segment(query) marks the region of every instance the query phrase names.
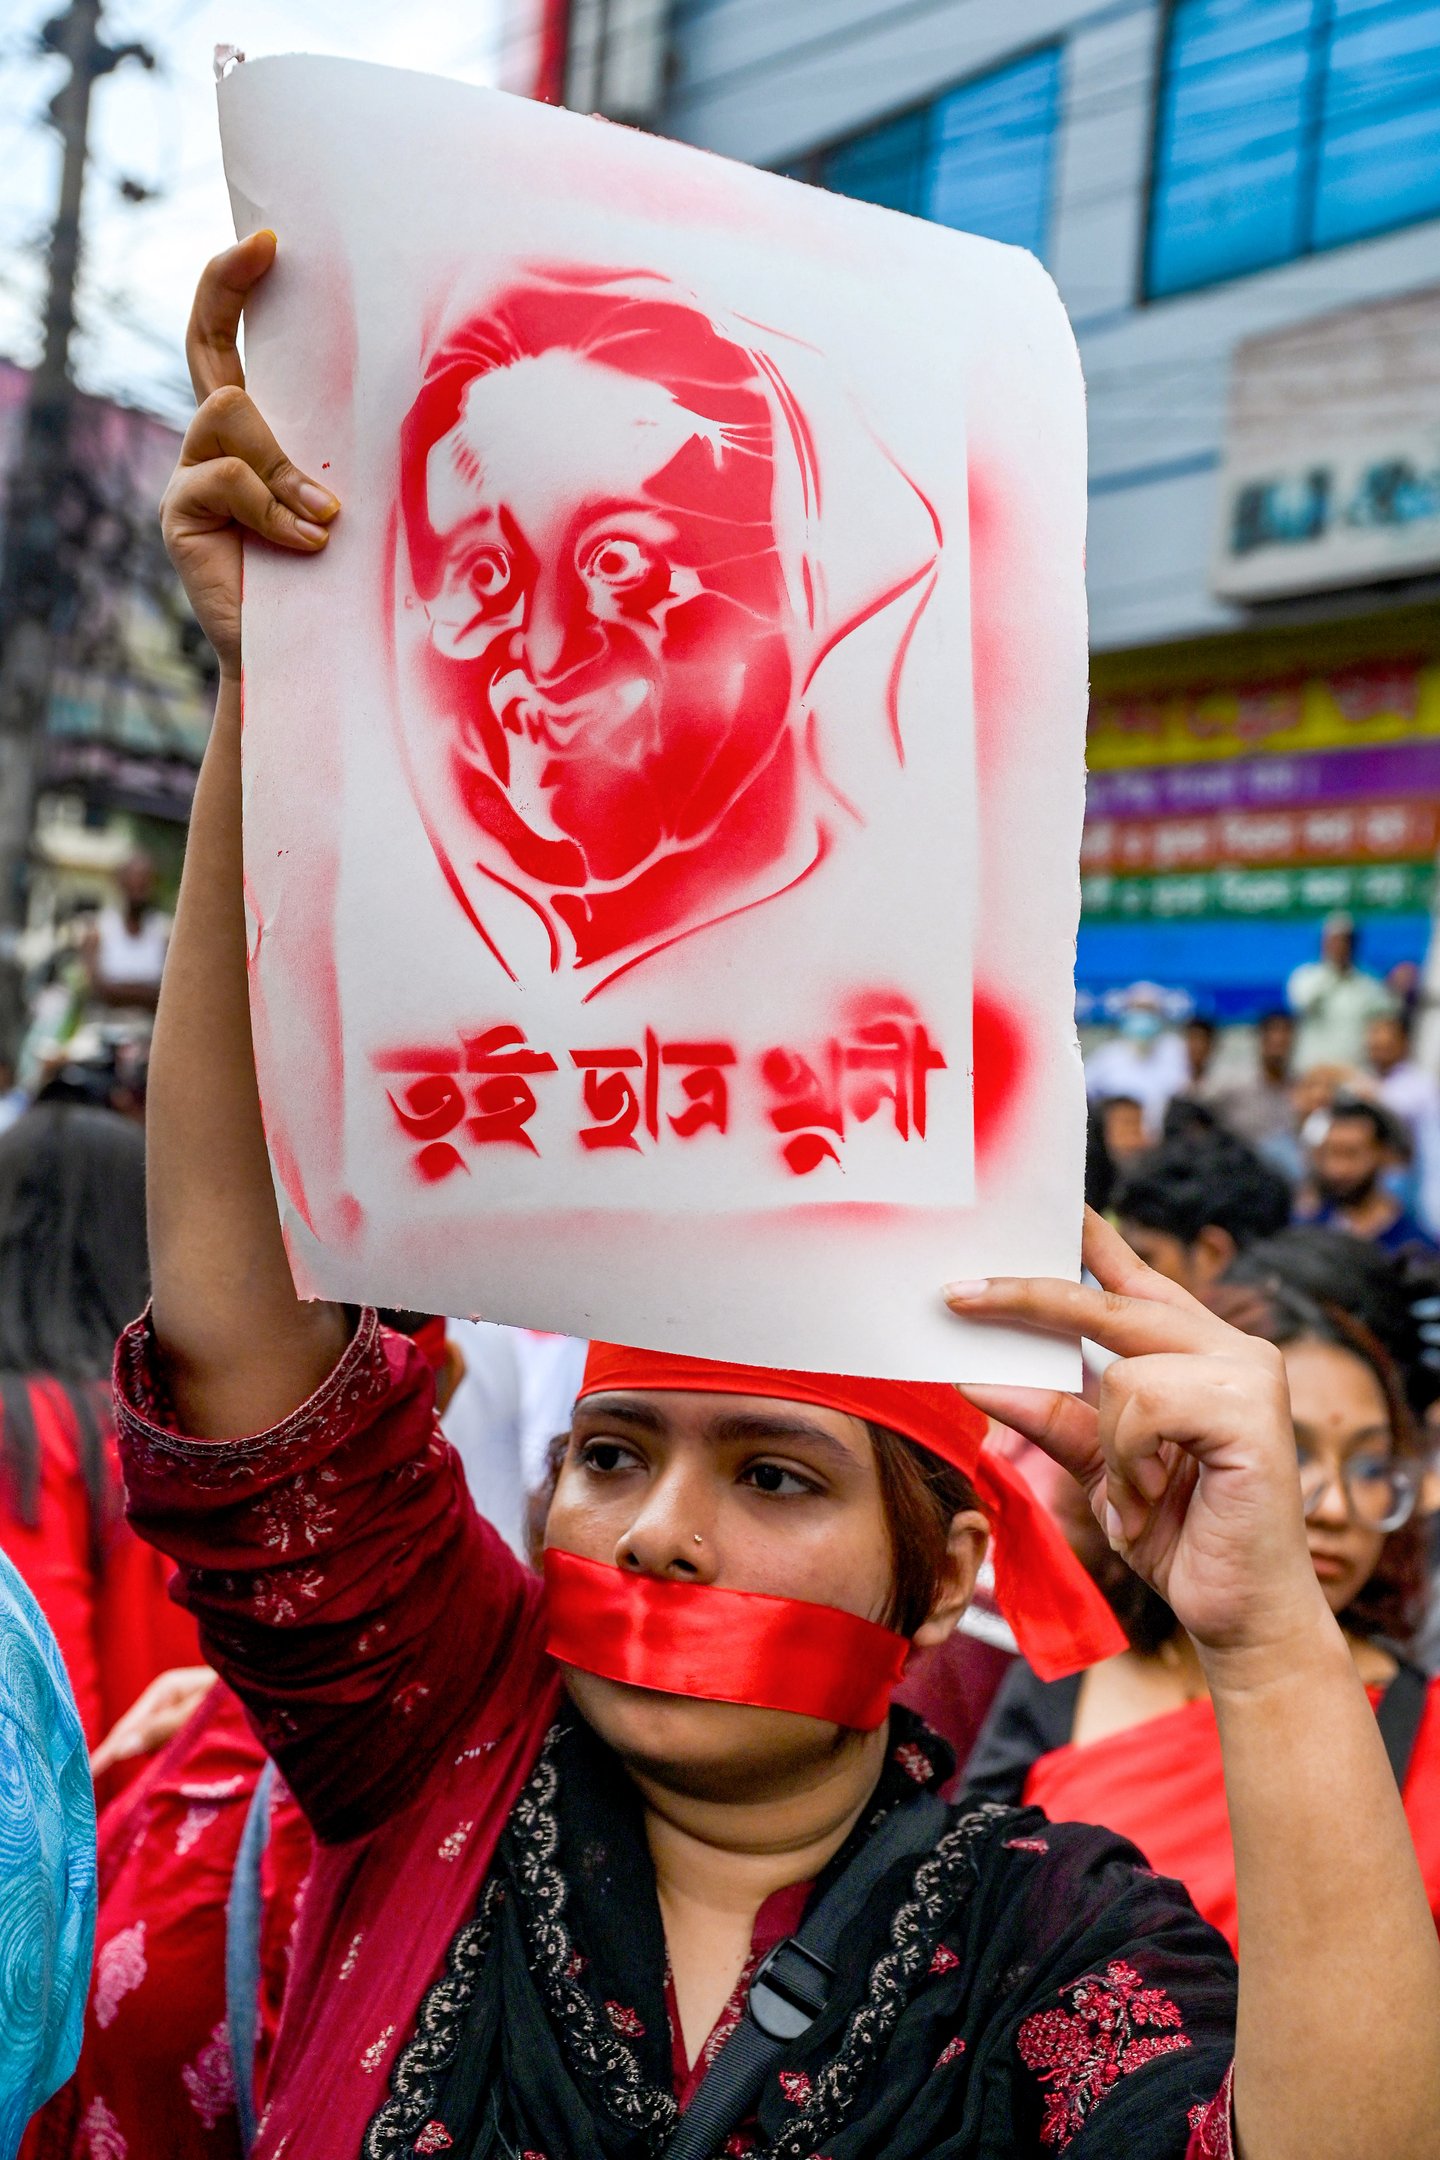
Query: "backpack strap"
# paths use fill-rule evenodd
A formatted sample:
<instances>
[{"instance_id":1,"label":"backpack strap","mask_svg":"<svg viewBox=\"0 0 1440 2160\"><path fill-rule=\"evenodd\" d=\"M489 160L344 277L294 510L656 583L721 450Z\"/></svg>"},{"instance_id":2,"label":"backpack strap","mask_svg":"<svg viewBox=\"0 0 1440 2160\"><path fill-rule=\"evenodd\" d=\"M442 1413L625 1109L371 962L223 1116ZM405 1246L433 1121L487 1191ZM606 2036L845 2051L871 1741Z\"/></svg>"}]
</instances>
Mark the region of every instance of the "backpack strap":
<instances>
[{"instance_id":1,"label":"backpack strap","mask_svg":"<svg viewBox=\"0 0 1440 2160\"><path fill-rule=\"evenodd\" d=\"M903 1859L918 1859L932 1850L945 1830L949 1811L935 1794L921 1793L899 1805L866 1841L794 1935L779 1943L760 1964L751 1981L743 2017L716 2057L662 2155L662 2160L707 2160L750 2113L771 2067L825 2010L844 1933L863 1910L885 1873Z\"/></svg>"},{"instance_id":2,"label":"backpack strap","mask_svg":"<svg viewBox=\"0 0 1440 2160\"><path fill-rule=\"evenodd\" d=\"M270 1830L270 1797L275 1777L275 1765L267 1758L259 1775L247 1813L227 1899L225 1947L226 2020L230 2045L241 2151L248 2156L254 2144L256 2125L254 2081L255 2051L259 2020L260 1934L262 1911L261 1865Z\"/></svg>"},{"instance_id":3,"label":"backpack strap","mask_svg":"<svg viewBox=\"0 0 1440 2160\"><path fill-rule=\"evenodd\" d=\"M1411 1662L1400 1660L1394 1677L1386 1689L1377 1710L1377 1722L1397 1785L1403 1790L1428 1700L1429 1683L1425 1674Z\"/></svg>"}]
</instances>

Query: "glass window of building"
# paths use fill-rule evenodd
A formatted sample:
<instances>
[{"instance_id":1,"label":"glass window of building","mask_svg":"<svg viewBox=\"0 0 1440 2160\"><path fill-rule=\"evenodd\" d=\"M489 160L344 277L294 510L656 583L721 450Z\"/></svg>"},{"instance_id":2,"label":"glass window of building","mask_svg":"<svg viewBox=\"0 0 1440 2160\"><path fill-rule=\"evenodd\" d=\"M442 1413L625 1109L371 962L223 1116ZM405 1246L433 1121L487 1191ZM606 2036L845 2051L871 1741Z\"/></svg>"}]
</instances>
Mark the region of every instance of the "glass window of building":
<instances>
[{"instance_id":1,"label":"glass window of building","mask_svg":"<svg viewBox=\"0 0 1440 2160\"><path fill-rule=\"evenodd\" d=\"M1190 290L1440 213L1440 0L1177 0L1171 14L1157 120L1146 286L1151 297Z\"/></svg>"},{"instance_id":2,"label":"glass window of building","mask_svg":"<svg viewBox=\"0 0 1440 2160\"><path fill-rule=\"evenodd\" d=\"M789 167L793 175L841 193L1044 254L1047 235L1052 146L1059 84L1059 50L1049 47L950 90L920 108L866 130Z\"/></svg>"}]
</instances>

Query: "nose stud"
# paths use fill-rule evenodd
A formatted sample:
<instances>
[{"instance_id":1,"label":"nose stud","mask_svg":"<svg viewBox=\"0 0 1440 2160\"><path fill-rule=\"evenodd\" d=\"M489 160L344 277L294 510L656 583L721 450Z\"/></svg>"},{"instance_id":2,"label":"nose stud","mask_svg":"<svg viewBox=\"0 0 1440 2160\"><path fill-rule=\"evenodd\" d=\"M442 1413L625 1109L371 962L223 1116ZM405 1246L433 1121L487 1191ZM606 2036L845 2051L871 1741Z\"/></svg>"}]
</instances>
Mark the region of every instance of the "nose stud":
<instances>
[{"instance_id":1,"label":"nose stud","mask_svg":"<svg viewBox=\"0 0 1440 2160\"><path fill-rule=\"evenodd\" d=\"M693 1533L694 1542L697 1546L703 1544L703 1539L701 1533Z\"/></svg>"}]
</instances>

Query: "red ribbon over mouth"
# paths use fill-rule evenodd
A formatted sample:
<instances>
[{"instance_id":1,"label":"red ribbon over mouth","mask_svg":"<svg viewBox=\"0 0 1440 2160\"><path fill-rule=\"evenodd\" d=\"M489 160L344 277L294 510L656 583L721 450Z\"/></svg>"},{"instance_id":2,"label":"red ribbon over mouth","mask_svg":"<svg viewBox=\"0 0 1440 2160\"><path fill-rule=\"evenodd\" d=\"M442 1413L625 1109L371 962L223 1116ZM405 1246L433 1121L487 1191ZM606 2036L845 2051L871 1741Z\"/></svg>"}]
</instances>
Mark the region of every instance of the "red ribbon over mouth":
<instances>
[{"instance_id":1,"label":"red ribbon over mouth","mask_svg":"<svg viewBox=\"0 0 1440 2160\"><path fill-rule=\"evenodd\" d=\"M822 1604L630 1572L551 1547L544 1554L549 1629L546 1649L557 1661L623 1684L680 1696L790 1711L866 1732L884 1723L910 1647L909 1639L862 1617Z\"/></svg>"}]
</instances>

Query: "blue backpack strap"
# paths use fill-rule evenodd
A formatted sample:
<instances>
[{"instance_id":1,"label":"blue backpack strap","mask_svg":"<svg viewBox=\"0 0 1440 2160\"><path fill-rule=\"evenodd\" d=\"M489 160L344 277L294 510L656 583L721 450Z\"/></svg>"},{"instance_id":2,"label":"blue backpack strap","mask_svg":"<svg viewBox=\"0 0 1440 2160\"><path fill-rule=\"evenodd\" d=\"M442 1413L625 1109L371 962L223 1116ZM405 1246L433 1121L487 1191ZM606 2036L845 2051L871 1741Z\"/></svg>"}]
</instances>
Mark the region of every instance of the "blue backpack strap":
<instances>
[{"instance_id":1,"label":"blue backpack strap","mask_svg":"<svg viewBox=\"0 0 1440 2160\"><path fill-rule=\"evenodd\" d=\"M269 1800L275 1777L275 1765L267 1758L254 1790L241 1837L226 1907L225 1971L227 2020L241 2148L247 2157L253 2147L256 2128L254 2071L259 2012L260 1932L262 1909L261 1866L270 1828Z\"/></svg>"}]
</instances>

